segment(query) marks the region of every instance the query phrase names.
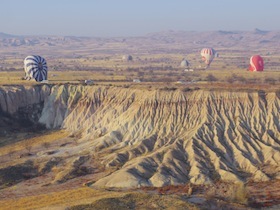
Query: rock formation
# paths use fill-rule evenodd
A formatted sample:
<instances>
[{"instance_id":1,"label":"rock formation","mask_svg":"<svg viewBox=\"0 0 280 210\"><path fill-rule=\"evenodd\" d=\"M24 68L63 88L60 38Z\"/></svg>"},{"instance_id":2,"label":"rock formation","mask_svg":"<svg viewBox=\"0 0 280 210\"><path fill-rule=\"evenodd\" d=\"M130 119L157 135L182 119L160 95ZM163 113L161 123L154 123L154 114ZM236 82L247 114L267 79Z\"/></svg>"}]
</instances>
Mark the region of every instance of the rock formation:
<instances>
[{"instance_id":1,"label":"rock formation","mask_svg":"<svg viewBox=\"0 0 280 210\"><path fill-rule=\"evenodd\" d=\"M179 89L174 91L150 90L101 86L59 85L44 85L35 87L0 87L0 111L11 114L16 113L18 109L35 103L44 102L39 121L48 128L63 128L68 130L72 133L80 133L79 150L88 151L93 155L98 156L104 166L115 169L113 173L97 181L93 186L118 187L161 186L183 184L189 182L197 184L206 184L221 179L235 182L252 181L264 181L272 179L280 179L280 97L278 92L252 91L222 91L196 90L185 92Z\"/></svg>"}]
</instances>

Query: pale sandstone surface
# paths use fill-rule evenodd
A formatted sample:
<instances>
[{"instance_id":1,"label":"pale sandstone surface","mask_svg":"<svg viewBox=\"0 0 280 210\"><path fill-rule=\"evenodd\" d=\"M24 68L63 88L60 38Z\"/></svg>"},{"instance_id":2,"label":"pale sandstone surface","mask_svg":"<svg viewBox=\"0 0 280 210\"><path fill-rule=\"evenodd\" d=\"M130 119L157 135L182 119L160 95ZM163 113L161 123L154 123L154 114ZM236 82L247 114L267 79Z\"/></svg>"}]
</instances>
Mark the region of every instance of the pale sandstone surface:
<instances>
[{"instance_id":1,"label":"pale sandstone surface","mask_svg":"<svg viewBox=\"0 0 280 210\"><path fill-rule=\"evenodd\" d=\"M57 85L52 86L45 85L36 87L8 86L0 87L0 111L14 115L19 108L43 102L43 107L38 121L48 128L65 128L74 134L79 134L79 144L72 149L72 164L81 152L87 151L93 156L97 156L105 167L114 169L111 174L98 180L94 185L100 187L130 187L176 185L189 182L197 184L207 184L219 179L227 181L240 182L248 180L265 181L272 179L280 179L280 101L279 96L276 92L254 91L221 91L199 90L184 92L180 90L170 91L126 88L102 86ZM90 161L90 156L83 161ZM267 170L270 166L274 170Z\"/></svg>"}]
</instances>

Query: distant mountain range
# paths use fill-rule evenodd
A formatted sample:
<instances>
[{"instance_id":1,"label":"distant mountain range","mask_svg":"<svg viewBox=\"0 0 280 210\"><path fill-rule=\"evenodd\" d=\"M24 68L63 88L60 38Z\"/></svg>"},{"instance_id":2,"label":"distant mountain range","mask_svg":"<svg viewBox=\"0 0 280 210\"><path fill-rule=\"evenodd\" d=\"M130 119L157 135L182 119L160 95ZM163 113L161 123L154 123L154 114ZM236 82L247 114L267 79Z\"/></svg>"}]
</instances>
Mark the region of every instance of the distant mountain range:
<instances>
[{"instance_id":1,"label":"distant mountain range","mask_svg":"<svg viewBox=\"0 0 280 210\"><path fill-rule=\"evenodd\" d=\"M212 47L216 49L231 50L245 49L251 51L262 50L276 52L280 52L280 31L266 31L258 29L251 31L205 31L201 32L193 31L165 31L148 34L144 36L134 37L113 37L109 38L95 37L57 36L28 36L22 35L18 36L4 33L0 33L0 47L3 49L8 49L16 47L19 47L23 49L26 47L40 47L41 50L52 48L53 50L70 49L80 49L102 51L110 50L110 52L122 51L135 52L155 52L171 50L172 51L185 51L190 52L205 47Z\"/></svg>"}]
</instances>

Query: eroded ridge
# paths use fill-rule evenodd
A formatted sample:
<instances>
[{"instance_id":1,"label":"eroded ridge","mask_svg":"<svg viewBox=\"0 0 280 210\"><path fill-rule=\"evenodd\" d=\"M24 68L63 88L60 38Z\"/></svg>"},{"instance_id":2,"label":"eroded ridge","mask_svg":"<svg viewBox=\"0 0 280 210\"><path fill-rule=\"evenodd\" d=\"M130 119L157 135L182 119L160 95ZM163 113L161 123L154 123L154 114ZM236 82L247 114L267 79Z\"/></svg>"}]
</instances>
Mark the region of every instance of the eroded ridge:
<instances>
[{"instance_id":1,"label":"eroded ridge","mask_svg":"<svg viewBox=\"0 0 280 210\"><path fill-rule=\"evenodd\" d=\"M90 161L92 155L106 167L113 169L111 174L94 182L94 186L117 187L162 186L183 184L189 182L197 184L207 184L220 179L225 181L242 182L250 180L255 181L264 181L280 178L280 121L280 99L276 92L254 91L238 91L240 92L199 90L185 92L181 90L168 91L99 86L54 85L49 90L48 94L44 99L44 106L39 121L48 128L64 128L75 134L79 134L79 144L75 147L75 151L87 151L91 154L86 161Z\"/></svg>"}]
</instances>

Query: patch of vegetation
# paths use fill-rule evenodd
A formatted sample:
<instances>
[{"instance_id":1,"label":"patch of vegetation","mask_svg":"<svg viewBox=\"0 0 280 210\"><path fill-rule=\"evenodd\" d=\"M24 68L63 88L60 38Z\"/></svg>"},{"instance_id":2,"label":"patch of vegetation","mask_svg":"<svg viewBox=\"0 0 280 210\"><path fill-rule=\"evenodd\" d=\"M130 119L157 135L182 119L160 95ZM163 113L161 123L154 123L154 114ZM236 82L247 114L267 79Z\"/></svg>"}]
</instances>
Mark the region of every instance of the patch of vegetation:
<instances>
[{"instance_id":1,"label":"patch of vegetation","mask_svg":"<svg viewBox=\"0 0 280 210\"><path fill-rule=\"evenodd\" d=\"M136 209L186 209L193 210L200 209L193 204L186 201L183 197L177 196L163 196L154 194L142 193L131 193L121 197L115 197L103 198L96 201L91 204L85 205L78 205L68 208L70 210L75 210L106 209L119 209L121 210Z\"/></svg>"},{"instance_id":2,"label":"patch of vegetation","mask_svg":"<svg viewBox=\"0 0 280 210\"><path fill-rule=\"evenodd\" d=\"M0 189L3 188L14 185L24 180L32 178L38 176L38 171L36 167L35 168L32 161L26 161L25 163L16 165L14 166L8 166L10 167L0 169Z\"/></svg>"},{"instance_id":3,"label":"patch of vegetation","mask_svg":"<svg viewBox=\"0 0 280 210\"><path fill-rule=\"evenodd\" d=\"M210 75L209 73L206 77L206 80L210 82L214 82L218 81L218 78L214 76L214 75L210 73Z\"/></svg>"},{"instance_id":4,"label":"patch of vegetation","mask_svg":"<svg viewBox=\"0 0 280 210\"><path fill-rule=\"evenodd\" d=\"M174 91L178 89L175 87L162 87L164 88L160 88L160 90L167 91Z\"/></svg>"},{"instance_id":5,"label":"patch of vegetation","mask_svg":"<svg viewBox=\"0 0 280 210\"><path fill-rule=\"evenodd\" d=\"M274 85L277 83L277 79L276 78L268 77L266 78L265 78L264 82L267 83Z\"/></svg>"}]
</instances>

